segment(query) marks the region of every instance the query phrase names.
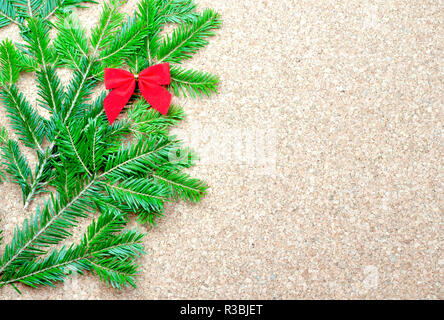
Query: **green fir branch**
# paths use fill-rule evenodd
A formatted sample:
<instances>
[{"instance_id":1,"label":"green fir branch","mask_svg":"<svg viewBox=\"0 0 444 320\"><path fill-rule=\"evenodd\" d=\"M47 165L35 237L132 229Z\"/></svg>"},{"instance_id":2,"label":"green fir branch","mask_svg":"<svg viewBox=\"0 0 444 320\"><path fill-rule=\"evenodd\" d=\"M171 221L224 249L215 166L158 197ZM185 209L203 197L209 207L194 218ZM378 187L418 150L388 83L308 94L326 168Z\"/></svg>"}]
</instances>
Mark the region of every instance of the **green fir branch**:
<instances>
[{"instance_id":1,"label":"green fir branch","mask_svg":"<svg viewBox=\"0 0 444 320\"><path fill-rule=\"evenodd\" d=\"M2 86L6 86L14 84L17 82L21 69L18 62L20 58L18 53L15 48L13 44L10 40L6 40L1 43L0 48L0 82Z\"/></svg>"},{"instance_id":2,"label":"green fir branch","mask_svg":"<svg viewBox=\"0 0 444 320\"><path fill-rule=\"evenodd\" d=\"M206 183L198 179L192 178L187 174L179 171L174 172L170 172L165 170L160 170L152 174L152 177L161 185L165 185L169 190L170 197L175 200L181 199L188 202L196 203L200 201L202 196L206 194L208 187Z\"/></svg>"},{"instance_id":3,"label":"green fir branch","mask_svg":"<svg viewBox=\"0 0 444 320\"><path fill-rule=\"evenodd\" d=\"M30 181L32 182L32 176L30 167L28 162L24 155L21 152L19 146L17 142L11 139L10 139L2 145L2 157L3 163L6 167L5 171L12 177L12 181L18 184L21 188L22 192L25 196L29 193L31 188Z\"/></svg>"},{"instance_id":4,"label":"green fir branch","mask_svg":"<svg viewBox=\"0 0 444 320\"><path fill-rule=\"evenodd\" d=\"M169 128L178 124L185 116L184 112L182 108L174 105L170 106L168 113L165 117L154 109L149 107L148 103L143 98L134 103L128 113L128 117L132 122L130 129L133 134L137 137L139 137L156 134L167 136L169 131Z\"/></svg>"},{"instance_id":5,"label":"green fir branch","mask_svg":"<svg viewBox=\"0 0 444 320\"><path fill-rule=\"evenodd\" d=\"M17 19L16 11L13 2L9 0L0 0L0 28L4 27L12 23L17 24L19 24L19 21Z\"/></svg>"},{"instance_id":6,"label":"green fir branch","mask_svg":"<svg viewBox=\"0 0 444 320\"><path fill-rule=\"evenodd\" d=\"M136 17L132 18L129 18L122 26L119 32L114 35L114 39L110 43L110 47L102 51L100 57L99 61L103 61L106 66L120 66L124 58L133 53L136 48L142 44L145 32L146 34L146 29L142 22L137 22Z\"/></svg>"},{"instance_id":7,"label":"green fir branch","mask_svg":"<svg viewBox=\"0 0 444 320\"><path fill-rule=\"evenodd\" d=\"M48 110L52 113L57 113L61 111L64 102L65 96L64 88L61 84L61 80L57 74L56 69L52 66L47 65L42 67L36 71L37 78L37 82L38 94L40 99L38 101L42 107Z\"/></svg>"},{"instance_id":8,"label":"green fir branch","mask_svg":"<svg viewBox=\"0 0 444 320\"><path fill-rule=\"evenodd\" d=\"M4 127L0 127L0 149L5 145L8 140L8 135L7 131ZM2 183L4 179L7 179L2 167L3 161L0 160L0 183ZM0 232L1 234L1 230Z\"/></svg>"},{"instance_id":9,"label":"green fir branch","mask_svg":"<svg viewBox=\"0 0 444 320\"><path fill-rule=\"evenodd\" d=\"M217 88L219 81L218 77L208 73L195 70L187 70L182 68L178 66L171 66L171 83L170 87L175 95L179 96L181 94L185 97L190 96L193 98L202 97L202 95L209 96L214 93L217 93Z\"/></svg>"},{"instance_id":10,"label":"green fir branch","mask_svg":"<svg viewBox=\"0 0 444 320\"><path fill-rule=\"evenodd\" d=\"M65 14L58 17L56 25L58 32L57 36L54 42L54 45L62 63L66 64L75 69L80 69L78 63L83 57L88 57L89 51L89 45L85 35L86 31L80 26L78 21L74 19L72 15L68 14Z\"/></svg>"},{"instance_id":11,"label":"green fir branch","mask_svg":"<svg viewBox=\"0 0 444 320\"><path fill-rule=\"evenodd\" d=\"M43 149L41 145L45 134L45 124L44 120L31 105L27 101L22 93L20 93L15 85L13 85L8 88L4 88L0 93L0 97L8 113L8 117L10 118L12 127L17 133L26 146L37 150L42 153Z\"/></svg>"},{"instance_id":12,"label":"green fir branch","mask_svg":"<svg viewBox=\"0 0 444 320\"><path fill-rule=\"evenodd\" d=\"M122 183L128 179L127 175L137 175L141 172L145 172L147 167L157 169L168 161L168 155L173 147L177 146L177 142L166 139L157 140L152 138L153 140L122 148L115 158L108 160L104 172L90 180L77 179L73 189L68 194L58 193L56 197L51 196L50 200L46 202L43 209L38 209L36 214L29 220L25 221L21 230L17 230L12 242L6 246L0 269L0 273L15 270L19 265L46 253L46 248L51 245L57 244L70 235L69 230L77 225L78 219L87 217L93 210L96 197L100 194L104 183L110 185L110 181ZM145 199L137 197L136 199L141 207L148 206L149 201L153 202L152 207L159 206L161 199L152 197Z\"/></svg>"},{"instance_id":13,"label":"green fir branch","mask_svg":"<svg viewBox=\"0 0 444 320\"><path fill-rule=\"evenodd\" d=\"M218 13L211 9L206 9L199 18L189 24L183 24L178 26L173 32L173 34L165 39L160 47L159 46L157 57L160 63L167 62L176 63L180 63L184 60L190 59L197 51L208 44L208 37L214 36L214 31L220 27L221 23L220 17Z\"/></svg>"},{"instance_id":14,"label":"green fir branch","mask_svg":"<svg viewBox=\"0 0 444 320\"><path fill-rule=\"evenodd\" d=\"M93 0L0 0L0 28L4 27L10 24L14 24L24 28L23 21L28 18L40 18L44 20L49 20L52 16L58 12L69 11L73 8L84 8L86 3L97 3Z\"/></svg>"},{"instance_id":15,"label":"green fir branch","mask_svg":"<svg viewBox=\"0 0 444 320\"><path fill-rule=\"evenodd\" d=\"M44 66L48 64L52 64L56 61L56 56L54 47L50 43L50 36L49 38L50 27L47 21L39 18L28 18L27 21L27 29L22 30L21 35L24 40L25 40L26 44L23 49L27 54L34 58L39 65Z\"/></svg>"},{"instance_id":16,"label":"green fir branch","mask_svg":"<svg viewBox=\"0 0 444 320\"><path fill-rule=\"evenodd\" d=\"M159 5L159 10L157 14L164 24L169 23L173 23L178 24L194 22L193 21L200 16L195 12L196 6L193 0L161 0L163 1L158 1Z\"/></svg>"},{"instance_id":17,"label":"green fir branch","mask_svg":"<svg viewBox=\"0 0 444 320\"><path fill-rule=\"evenodd\" d=\"M21 229L17 229L11 243L6 246L0 266L0 274L4 273L7 274L13 272L22 264L46 253L49 246L57 244L72 234L68 231L77 225L79 218L86 218L91 211L91 204L87 194L94 194L94 181L77 181L76 188L69 196L60 194L46 202L43 209L38 208L36 214L28 220L25 220Z\"/></svg>"},{"instance_id":18,"label":"green fir branch","mask_svg":"<svg viewBox=\"0 0 444 320\"><path fill-rule=\"evenodd\" d=\"M155 184L144 178L133 178L121 182L117 184L103 183L103 187L105 188L107 194L112 198L115 203L126 205L134 212L136 212L142 209L148 211L154 210L155 211L163 211L163 203L167 200L168 190L160 185Z\"/></svg>"},{"instance_id":19,"label":"green fir branch","mask_svg":"<svg viewBox=\"0 0 444 320\"><path fill-rule=\"evenodd\" d=\"M20 17L24 18L28 17L30 18L34 17L35 13L42 4L43 0L12 0L13 3L17 11L17 13Z\"/></svg>"},{"instance_id":20,"label":"green fir branch","mask_svg":"<svg viewBox=\"0 0 444 320\"><path fill-rule=\"evenodd\" d=\"M39 11L39 16L46 20L50 18L58 12L69 11L73 8L86 8L86 3L98 3L93 0L46 0L40 8Z\"/></svg>"},{"instance_id":21,"label":"green fir branch","mask_svg":"<svg viewBox=\"0 0 444 320\"><path fill-rule=\"evenodd\" d=\"M97 41L94 48L92 57L87 58L83 57L78 63L78 67L75 71L73 79L67 88L63 104L58 115L63 118L64 123L68 121L73 117L75 119L82 119L87 107L87 99L96 83L95 79L91 77L96 61L95 58L96 53L104 43L101 39L106 37L105 33L110 31L110 27L115 28L116 16L120 15L116 10L119 5L119 1L113 1L112 5L105 5L101 17L102 24L96 30ZM45 155L39 162L40 171L36 172L33 188L25 201L25 208L29 205L33 198L32 197L38 192L37 187L44 185L44 173L48 172L47 168L50 164L50 160L55 149L55 141L59 135L54 122L56 118L53 118L47 125L48 129L47 135L49 140L53 141L46 150ZM59 89L58 83L55 78L52 82L52 91L60 91L63 89ZM51 78L50 73L47 78ZM93 33L92 38L95 38Z\"/></svg>"},{"instance_id":22,"label":"green fir branch","mask_svg":"<svg viewBox=\"0 0 444 320\"><path fill-rule=\"evenodd\" d=\"M100 17L99 24L91 30L91 34L90 43L93 48L93 56L97 53L98 49L105 47L113 41L115 36L118 31L118 28L124 19L124 15L117 10L121 6L121 1L117 0L112 0L108 3L104 3Z\"/></svg>"}]
</instances>

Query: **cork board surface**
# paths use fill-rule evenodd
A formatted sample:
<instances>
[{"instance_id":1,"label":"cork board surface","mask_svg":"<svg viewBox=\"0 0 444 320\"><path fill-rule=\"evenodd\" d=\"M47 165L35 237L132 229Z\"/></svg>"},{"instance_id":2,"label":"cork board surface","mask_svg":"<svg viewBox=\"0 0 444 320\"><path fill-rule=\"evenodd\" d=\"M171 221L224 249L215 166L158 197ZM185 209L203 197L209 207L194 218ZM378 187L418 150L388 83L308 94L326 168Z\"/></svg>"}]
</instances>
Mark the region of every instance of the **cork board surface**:
<instances>
[{"instance_id":1,"label":"cork board surface","mask_svg":"<svg viewBox=\"0 0 444 320\"><path fill-rule=\"evenodd\" d=\"M200 154L201 160L191 173L206 180L212 188L200 205L172 204L167 206L166 215L155 228L138 227L148 233L144 241L147 254L139 260L142 266L138 279L138 288L119 291L109 288L92 275L78 276L53 288L30 289L20 285L21 297L10 286L0 289L0 299L328 299L413 299L443 299L443 293L443 176L443 40L444 2L439 0L316 1L198 0L199 8L213 7L223 16L223 26L207 48L200 52L186 65L218 74L221 80L220 94L204 99L176 99L186 110L189 117L174 131ZM22 210L21 194L15 184L0 184L0 216L6 242L11 239L14 227L32 213L36 204L27 211ZM23 75L18 87L36 104L35 80L32 75ZM82 23L89 28L97 22L99 9L95 7L76 11ZM19 40L17 28L9 27L0 30L0 39ZM10 128L3 106L0 110L0 124ZM131 13L138 1L130 0L122 9ZM36 160L32 152L24 148L30 161ZM67 81L70 73L61 70L60 75Z\"/></svg>"}]
</instances>

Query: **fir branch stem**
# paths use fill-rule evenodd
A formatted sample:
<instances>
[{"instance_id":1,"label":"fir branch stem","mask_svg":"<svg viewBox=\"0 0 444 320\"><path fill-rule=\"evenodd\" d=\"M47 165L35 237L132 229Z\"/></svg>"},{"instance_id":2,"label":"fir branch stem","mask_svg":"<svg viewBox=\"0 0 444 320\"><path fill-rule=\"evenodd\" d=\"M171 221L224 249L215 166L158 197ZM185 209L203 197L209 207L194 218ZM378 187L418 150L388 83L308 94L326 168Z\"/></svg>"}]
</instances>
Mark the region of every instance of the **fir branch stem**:
<instances>
[{"instance_id":1,"label":"fir branch stem","mask_svg":"<svg viewBox=\"0 0 444 320\"><path fill-rule=\"evenodd\" d=\"M54 102L55 100L55 96L54 91L52 85L48 86L49 92L50 90L51 102L54 104L51 106L49 106L51 109L55 111L56 110L56 106ZM42 72L43 72L46 79L47 83L50 83L49 77L48 70L46 66L43 66Z\"/></svg>"},{"instance_id":2,"label":"fir branch stem","mask_svg":"<svg viewBox=\"0 0 444 320\"><path fill-rule=\"evenodd\" d=\"M10 17L7 14L3 13L0 9L0 15L18 26L23 26L21 25L23 24L18 21Z\"/></svg>"},{"instance_id":3,"label":"fir branch stem","mask_svg":"<svg viewBox=\"0 0 444 320\"><path fill-rule=\"evenodd\" d=\"M107 183L104 184L110 188L120 190L128 193L137 195L142 196L149 197L160 200L167 200L165 199L167 198L158 196L143 194L145 193L136 192L132 190L125 188L120 187Z\"/></svg>"},{"instance_id":4,"label":"fir branch stem","mask_svg":"<svg viewBox=\"0 0 444 320\"><path fill-rule=\"evenodd\" d=\"M163 181L169 184L175 185L181 187L181 188L185 188L191 191L197 192L201 192L201 190L197 188L195 188L188 186L185 184L181 184L174 181L170 179L167 179L158 175L157 175L154 173L150 175L152 176L152 177Z\"/></svg>"},{"instance_id":5,"label":"fir branch stem","mask_svg":"<svg viewBox=\"0 0 444 320\"><path fill-rule=\"evenodd\" d=\"M174 0L170 0L161 8L162 9L158 11L158 14L159 16L163 14L163 13L168 7L172 2Z\"/></svg>"},{"instance_id":6,"label":"fir branch stem","mask_svg":"<svg viewBox=\"0 0 444 320\"><path fill-rule=\"evenodd\" d=\"M13 75L12 64L10 63L8 64L9 68L9 74L10 76L9 83L13 83ZM12 60L10 59L10 55L8 50L5 50L5 52L8 58L8 61Z\"/></svg>"},{"instance_id":7,"label":"fir branch stem","mask_svg":"<svg viewBox=\"0 0 444 320\"><path fill-rule=\"evenodd\" d=\"M36 175L35 175L33 184L31 186L30 192L26 198L25 202L24 209L25 210L29 207L37 190L39 181L40 181L44 173L44 169L46 166L48 162L53 156L53 154L55 146L55 141L51 143L51 145L47 147L45 152L44 153L44 157L42 161L42 163L40 163L40 169Z\"/></svg>"},{"instance_id":8,"label":"fir branch stem","mask_svg":"<svg viewBox=\"0 0 444 320\"><path fill-rule=\"evenodd\" d=\"M137 160L142 158L159 151L164 149L173 144L177 142L174 141L170 141L170 142L161 147L144 154L140 155L139 156L128 160L114 167L103 173L98 177L100 178L105 177L115 170L129 163Z\"/></svg>"},{"instance_id":9,"label":"fir branch stem","mask_svg":"<svg viewBox=\"0 0 444 320\"><path fill-rule=\"evenodd\" d=\"M84 57L88 57L88 55L77 41L76 40L75 44L77 48L81 53L83 56ZM70 28L68 28L69 34L70 32L71 37L75 38L75 34L74 34L72 29Z\"/></svg>"},{"instance_id":10,"label":"fir branch stem","mask_svg":"<svg viewBox=\"0 0 444 320\"><path fill-rule=\"evenodd\" d=\"M93 172L96 172L96 151L97 135L97 130L96 132L95 130L93 139L92 156Z\"/></svg>"},{"instance_id":11,"label":"fir branch stem","mask_svg":"<svg viewBox=\"0 0 444 320\"><path fill-rule=\"evenodd\" d=\"M153 63L153 61L150 48L150 40L148 36L147 40L147 44L148 64L150 67ZM136 58L137 60L137 55Z\"/></svg>"},{"instance_id":12,"label":"fir branch stem","mask_svg":"<svg viewBox=\"0 0 444 320\"><path fill-rule=\"evenodd\" d=\"M176 46L176 48L172 50L165 56L158 61L158 65L162 63L172 55L188 41L194 37L199 31L205 27L204 23L203 25L198 28L192 33L188 34L190 35L184 39L180 44Z\"/></svg>"},{"instance_id":13,"label":"fir branch stem","mask_svg":"<svg viewBox=\"0 0 444 320\"><path fill-rule=\"evenodd\" d=\"M21 167L18 162L18 159L16 157L12 157L12 159L16 168L17 168L17 172L18 172L23 181L27 181L28 179L27 180L26 176L21 169Z\"/></svg>"},{"instance_id":14,"label":"fir branch stem","mask_svg":"<svg viewBox=\"0 0 444 320\"><path fill-rule=\"evenodd\" d=\"M31 0L26 1L28 2L28 7L29 15L32 19L33 15L33 12L31 4Z\"/></svg>"},{"instance_id":15,"label":"fir branch stem","mask_svg":"<svg viewBox=\"0 0 444 320\"><path fill-rule=\"evenodd\" d=\"M82 79L78 89L76 95L73 100L65 117L63 122L66 123L66 122L69 118L76 103L80 96L80 92L81 92L88 78L88 75L93 64L93 60L89 60L88 66L86 70L82 75Z\"/></svg>"},{"instance_id":16,"label":"fir branch stem","mask_svg":"<svg viewBox=\"0 0 444 320\"><path fill-rule=\"evenodd\" d=\"M18 282L32 276L57 268L62 267L69 264L77 262L83 259L84 259L84 257L80 257L58 264L56 264L47 268L38 271L22 276L18 278L14 278L6 281L0 281L0 288L6 285Z\"/></svg>"},{"instance_id":17,"label":"fir branch stem","mask_svg":"<svg viewBox=\"0 0 444 320\"><path fill-rule=\"evenodd\" d=\"M75 145L73 140L72 135L68 127L65 124L66 131L67 129L68 137L69 139L72 147L75 152L77 158L86 172L89 176L92 176L91 172L90 172L79 154L77 149Z\"/></svg>"},{"instance_id":18,"label":"fir branch stem","mask_svg":"<svg viewBox=\"0 0 444 320\"><path fill-rule=\"evenodd\" d=\"M34 196L36 192L41 179L44 173L44 171L49 160L51 159L53 151L55 145L53 142L47 149L43 160L40 164L40 168L36 175L35 174L34 180L29 193L25 200L24 210L28 210L27 209L32 201Z\"/></svg>"},{"instance_id":19,"label":"fir branch stem","mask_svg":"<svg viewBox=\"0 0 444 320\"><path fill-rule=\"evenodd\" d=\"M118 50L114 51L111 53L104 57L99 58L97 61L100 62L109 58L115 55L119 52L125 49L131 42L133 40L142 32L140 31L134 34L125 45L119 48Z\"/></svg>"},{"instance_id":20,"label":"fir branch stem","mask_svg":"<svg viewBox=\"0 0 444 320\"><path fill-rule=\"evenodd\" d=\"M56 5L53 10L46 15L43 19L46 20L52 17L56 12L60 7L61 9L61 7L64 2L64 0L62 0L59 2L60 3Z\"/></svg>"},{"instance_id":21,"label":"fir branch stem","mask_svg":"<svg viewBox=\"0 0 444 320\"><path fill-rule=\"evenodd\" d=\"M107 28L111 22L112 16L113 15L109 15L109 16L101 33L98 40L96 45L93 49L94 51L92 55L92 57L96 57L97 52L100 46L100 44L103 39L105 35L105 30L106 32ZM117 5L113 7L114 9L118 6Z\"/></svg>"},{"instance_id":22,"label":"fir branch stem","mask_svg":"<svg viewBox=\"0 0 444 320\"><path fill-rule=\"evenodd\" d=\"M26 211L30 204L32 199L34 196L37 189L37 180L36 178L31 186L31 188L30 192L25 199L25 202L23 210ZM41 177L42 173L42 171L43 165L42 168L41 168L36 176L37 179L37 176Z\"/></svg>"}]
</instances>

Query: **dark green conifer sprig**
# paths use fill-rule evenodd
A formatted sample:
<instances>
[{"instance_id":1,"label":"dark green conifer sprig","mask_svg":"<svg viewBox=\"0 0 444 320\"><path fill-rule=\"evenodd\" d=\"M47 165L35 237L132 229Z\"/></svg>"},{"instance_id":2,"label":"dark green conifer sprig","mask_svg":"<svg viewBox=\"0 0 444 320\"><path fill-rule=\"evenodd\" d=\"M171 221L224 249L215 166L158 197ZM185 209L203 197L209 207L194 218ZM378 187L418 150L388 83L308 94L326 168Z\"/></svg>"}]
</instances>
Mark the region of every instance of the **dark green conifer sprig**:
<instances>
[{"instance_id":1,"label":"dark green conifer sprig","mask_svg":"<svg viewBox=\"0 0 444 320\"><path fill-rule=\"evenodd\" d=\"M8 139L8 135L6 130L4 127L0 127L0 148L2 148L4 146ZM0 183L2 183L4 178L6 177L4 171L3 173L3 169L0 164Z\"/></svg>"},{"instance_id":2,"label":"dark green conifer sprig","mask_svg":"<svg viewBox=\"0 0 444 320\"><path fill-rule=\"evenodd\" d=\"M219 28L220 24L219 14L211 9L206 9L201 16L197 17L197 19L188 24L184 24L180 25L174 30L172 35L163 40L162 44L159 47L157 54L158 62L160 63L165 62L180 63L184 60L188 60L201 48L208 44L207 38L214 35L214 30Z\"/></svg>"},{"instance_id":3,"label":"dark green conifer sprig","mask_svg":"<svg viewBox=\"0 0 444 320\"><path fill-rule=\"evenodd\" d=\"M53 250L46 258L33 259L24 264L20 265L12 272L5 274L0 280L0 287L10 284L21 283L34 287L45 285L53 286L56 282L63 281L73 272L82 274L88 271L95 273L108 284L119 289L127 284L135 287L135 277L137 270L134 260L144 252L141 242L144 235L135 230L123 231L127 223L121 218L116 218L113 214L105 214L99 216L97 220L93 221L83 236L80 244Z\"/></svg>"},{"instance_id":4,"label":"dark green conifer sprig","mask_svg":"<svg viewBox=\"0 0 444 320\"><path fill-rule=\"evenodd\" d=\"M128 118L131 120L132 124L129 129L136 137L141 138L139 137L156 134L167 136L168 134L169 128L179 123L185 116L184 110L180 107L175 105L170 106L167 116L163 116L154 109L150 108L144 99L140 99L133 104L131 109L128 112Z\"/></svg>"},{"instance_id":5,"label":"dark green conifer sprig","mask_svg":"<svg viewBox=\"0 0 444 320\"><path fill-rule=\"evenodd\" d=\"M11 139L9 139L2 147L4 163L6 167L6 171L14 182L20 186L22 191L25 196L29 194L31 190L32 179L32 175L30 166L26 158L22 154L20 150L19 146L17 142Z\"/></svg>"},{"instance_id":6,"label":"dark green conifer sprig","mask_svg":"<svg viewBox=\"0 0 444 320\"><path fill-rule=\"evenodd\" d=\"M185 97L189 96L193 98L198 97L202 97L202 95L209 96L214 93L217 93L217 86L219 82L218 77L209 73L199 71L195 70L188 70L181 68L177 66L173 66L171 69L172 82L170 86L171 90L178 96L181 94Z\"/></svg>"},{"instance_id":7,"label":"dark green conifer sprig","mask_svg":"<svg viewBox=\"0 0 444 320\"><path fill-rule=\"evenodd\" d=\"M13 85L6 89L0 92L0 97L4 104L11 122L11 126L16 132L20 139L27 147L32 148L41 153L43 152L42 142L45 136L45 127L44 120L29 103L15 85Z\"/></svg>"},{"instance_id":8,"label":"dark green conifer sprig","mask_svg":"<svg viewBox=\"0 0 444 320\"><path fill-rule=\"evenodd\" d=\"M50 185L56 189L42 207L16 231L0 260L0 287L9 284L23 283L30 286L51 285L66 278L71 271L80 273L90 271L113 287L134 286L137 267L135 260L142 251L140 244L142 235L134 231L123 231L128 215L136 214L139 222L153 224L163 215L165 202L181 199L190 202L198 202L208 189L205 183L188 175L182 170L193 165L196 157L193 152L183 147L179 141L168 133L169 129L183 119L184 113L180 107L172 106L167 116L162 116L142 99L133 100L126 119L109 125L103 110L104 93L92 102L89 97L103 74L104 67L127 67L136 73L153 64L167 61L172 64L172 84L169 88L172 92L192 96L209 95L217 90L217 77L201 71L185 70L178 65L208 43L207 39L220 24L219 16L209 9L200 14L196 13L194 1L187 0L143 0L132 17L127 18L118 11L120 1L112 0L103 6L99 23L88 39L85 30L68 14L59 10L56 26L58 31L55 41L49 41L47 21L36 15L21 16L22 34L25 43L19 46L19 51L9 45L9 50L15 52L16 59L3 59L0 69L1 90L12 122L21 120L26 128L44 128L35 139L16 124L18 135L27 146L36 150L39 160L34 174L14 141L8 140L2 148L8 173L22 188L26 205ZM34 71L37 75L39 104L50 111L50 120L41 120L14 84L20 71ZM67 239L80 220L97 213L100 217L91 225L80 244L58 249L53 248ZM71 67L74 73L71 81L66 87L62 86L56 70L61 64ZM161 32L167 23L174 23L178 25L171 36L162 37ZM32 8L29 13L42 12ZM6 53L9 44L3 44Z\"/></svg>"},{"instance_id":9,"label":"dark green conifer sprig","mask_svg":"<svg viewBox=\"0 0 444 320\"><path fill-rule=\"evenodd\" d=\"M26 18L39 17L46 20L52 17L55 13L75 7L83 7L85 3L96 3L92 0L0 0L0 28L4 27L10 24L15 24L21 27L23 26L23 22Z\"/></svg>"}]
</instances>

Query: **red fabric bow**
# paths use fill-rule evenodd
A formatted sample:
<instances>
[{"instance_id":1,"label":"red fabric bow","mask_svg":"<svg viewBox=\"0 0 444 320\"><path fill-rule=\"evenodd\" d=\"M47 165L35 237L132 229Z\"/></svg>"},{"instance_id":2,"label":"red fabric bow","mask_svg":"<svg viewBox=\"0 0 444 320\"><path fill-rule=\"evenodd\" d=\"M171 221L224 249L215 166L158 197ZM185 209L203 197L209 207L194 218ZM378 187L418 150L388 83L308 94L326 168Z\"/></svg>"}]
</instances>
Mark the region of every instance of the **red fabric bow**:
<instances>
[{"instance_id":1,"label":"red fabric bow","mask_svg":"<svg viewBox=\"0 0 444 320\"><path fill-rule=\"evenodd\" d=\"M105 80L105 85L107 90L113 89L104 100L104 108L110 124L113 123L128 102L135 91L136 81L138 81L141 93L150 105L164 115L168 112L172 97L171 93L162 86L171 84L170 67L168 63L163 64L155 65L143 70L138 76L138 78L131 73L121 69L106 68L104 76Z\"/></svg>"}]
</instances>

